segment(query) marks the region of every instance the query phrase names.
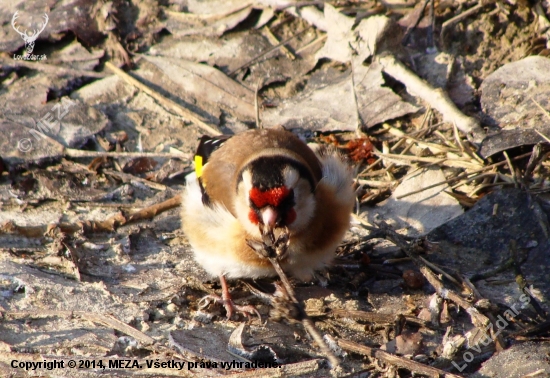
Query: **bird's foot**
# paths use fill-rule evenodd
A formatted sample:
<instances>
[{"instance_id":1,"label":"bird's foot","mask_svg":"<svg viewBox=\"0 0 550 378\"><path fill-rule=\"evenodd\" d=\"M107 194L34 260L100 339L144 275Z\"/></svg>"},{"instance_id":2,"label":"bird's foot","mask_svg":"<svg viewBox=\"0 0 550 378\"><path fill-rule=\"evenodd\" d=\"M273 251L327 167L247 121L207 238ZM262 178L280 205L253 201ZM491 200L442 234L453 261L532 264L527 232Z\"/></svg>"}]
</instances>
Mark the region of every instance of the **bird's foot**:
<instances>
[{"instance_id":1,"label":"bird's foot","mask_svg":"<svg viewBox=\"0 0 550 378\"><path fill-rule=\"evenodd\" d=\"M251 316L255 315L261 320L261 316L255 307L251 305L236 305L230 296L223 298L216 295L207 295L199 300L199 308L203 309L209 306L209 304L213 302L223 305L226 311L226 316L228 320L229 320L234 312L243 314L244 316L248 318Z\"/></svg>"}]
</instances>

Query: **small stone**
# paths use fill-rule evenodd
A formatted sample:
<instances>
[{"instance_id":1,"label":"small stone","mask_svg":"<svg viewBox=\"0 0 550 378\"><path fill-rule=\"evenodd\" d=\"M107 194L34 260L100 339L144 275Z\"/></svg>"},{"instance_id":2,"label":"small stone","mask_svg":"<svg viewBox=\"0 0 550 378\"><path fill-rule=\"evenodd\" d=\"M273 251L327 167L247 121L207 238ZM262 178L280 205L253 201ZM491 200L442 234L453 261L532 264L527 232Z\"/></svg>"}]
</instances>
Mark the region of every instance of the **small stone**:
<instances>
[{"instance_id":1,"label":"small stone","mask_svg":"<svg viewBox=\"0 0 550 378\"><path fill-rule=\"evenodd\" d=\"M410 270L406 270L403 274L403 278L405 283L407 287L414 289L418 289L422 288L425 282L424 276L419 272L418 271Z\"/></svg>"},{"instance_id":2,"label":"small stone","mask_svg":"<svg viewBox=\"0 0 550 378\"><path fill-rule=\"evenodd\" d=\"M174 313L177 312L178 308L174 303L171 303L166 306L166 311L170 313Z\"/></svg>"}]
</instances>

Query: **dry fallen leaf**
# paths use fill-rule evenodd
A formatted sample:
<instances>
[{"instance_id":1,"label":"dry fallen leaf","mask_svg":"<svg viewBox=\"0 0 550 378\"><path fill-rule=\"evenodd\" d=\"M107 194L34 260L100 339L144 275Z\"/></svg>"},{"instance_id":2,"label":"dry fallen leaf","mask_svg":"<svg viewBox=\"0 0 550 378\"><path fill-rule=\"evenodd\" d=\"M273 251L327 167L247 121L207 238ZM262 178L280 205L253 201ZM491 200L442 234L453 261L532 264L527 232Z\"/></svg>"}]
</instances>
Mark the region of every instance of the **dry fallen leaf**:
<instances>
[{"instance_id":1,"label":"dry fallen leaf","mask_svg":"<svg viewBox=\"0 0 550 378\"><path fill-rule=\"evenodd\" d=\"M134 174L138 174L150 171L154 169L157 166L158 162L153 159L145 157L138 158L132 159L127 162L123 168L124 173Z\"/></svg>"},{"instance_id":2,"label":"dry fallen leaf","mask_svg":"<svg viewBox=\"0 0 550 378\"><path fill-rule=\"evenodd\" d=\"M392 45L398 27L388 18L384 16L374 16L362 20L356 28L352 28L355 22L354 18L343 15L330 5L325 4L325 16L328 21L327 41L321 50L317 52L316 59L327 58L341 62L351 62L353 73L353 87L355 94L355 98L362 125L368 128L390 119L397 118L418 111L417 107L405 102L389 88L384 86L385 82L382 76L382 68L378 63L374 63L367 67L362 63L376 53L381 53L382 45L386 48Z\"/></svg>"},{"instance_id":3,"label":"dry fallen leaf","mask_svg":"<svg viewBox=\"0 0 550 378\"><path fill-rule=\"evenodd\" d=\"M156 56L162 56L187 60L203 63L216 67L227 74L244 65L249 71L245 76L244 81L253 88L260 79L263 87L277 81L282 82L292 79L296 80L303 76L314 68L316 61L313 53L302 53L300 59L291 60L279 50L275 49L256 61L251 61L256 57L267 51L271 50L273 46L262 34L243 32L233 32L220 38L189 37L175 38L167 37L160 43L150 48L149 54ZM313 32L303 34L307 41L300 44L305 44L317 35ZM292 41L288 44L296 50L300 46Z\"/></svg>"},{"instance_id":4,"label":"dry fallen leaf","mask_svg":"<svg viewBox=\"0 0 550 378\"><path fill-rule=\"evenodd\" d=\"M228 30L232 29L249 16L252 11L252 6L250 2L233 1L212 1L197 3L188 6L190 13L176 12L167 10L165 13L166 17L166 27L173 35L180 36L194 35L213 36L220 36Z\"/></svg>"},{"instance_id":5,"label":"dry fallen leaf","mask_svg":"<svg viewBox=\"0 0 550 378\"><path fill-rule=\"evenodd\" d=\"M352 29L355 22L354 18L346 16L338 11L330 4L325 4L325 9L324 11L328 29L327 32L327 41L323 47L316 55L316 59L327 58L341 62L346 62L351 61L352 55L352 51L350 48L350 42L356 40L356 34Z\"/></svg>"},{"instance_id":6,"label":"dry fallen leaf","mask_svg":"<svg viewBox=\"0 0 550 378\"><path fill-rule=\"evenodd\" d=\"M255 120L254 101L254 93L250 90L228 77L220 71L207 65L179 59L160 57L145 56L146 60L154 65L164 74L164 78L155 77L156 81L163 86L165 90L170 90L169 83L177 95L181 94L183 98L189 99L199 106L207 105L225 110L244 121L251 121Z\"/></svg>"},{"instance_id":7,"label":"dry fallen leaf","mask_svg":"<svg viewBox=\"0 0 550 378\"><path fill-rule=\"evenodd\" d=\"M495 130L483 140L480 153L484 156L490 156L498 152L523 145L535 144L546 141L534 130L537 130L548 137L550 136L549 97L550 99L550 59L545 57L532 56L503 66L494 72L485 79L480 88L482 92L481 103L487 121Z\"/></svg>"},{"instance_id":8,"label":"dry fallen leaf","mask_svg":"<svg viewBox=\"0 0 550 378\"><path fill-rule=\"evenodd\" d=\"M377 215L395 222L397 230L403 228L408 235L415 236L426 234L438 226L463 213L463 209L455 198L444 192L448 188L448 184L444 184L401 199L395 199L399 196L427 186L432 183L444 181L445 177L439 168L427 169L423 168L412 172L405 177L401 183L394 191L389 199L367 213L371 222Z\"/></svg>"},{"instance_id":9,"label":"dry fallen leaf","mask_svg":"<svg viewBox=\"0 0 550 378\"><path fill-rule=\"evenodd\" d=\"M388 120L398 118L408 114L417 112L419 108L403 100L389 88L385 86L385 82L382 75L382 67L379 63L375 62L368 67L352 63L355 94L359 113L363 127L369 128Z\"/></svg>"},{"instance_id":10,"label":"dry fallen leaf","mask_svg":"<svg viewBox=\"0 0 550 378\"><path fill-rule=\"evenodd\" d=\"M321 71L312 75L305 89L298 95L283 102L276 107L266 109L262 115L262 122L267 127L279 125L292 129L317 130L322 131L347 130L355 130L359 123L356 103L354 96L352 75L349 71L341 73L331 69L325 72Z\"/></svg>"}]
</instances>

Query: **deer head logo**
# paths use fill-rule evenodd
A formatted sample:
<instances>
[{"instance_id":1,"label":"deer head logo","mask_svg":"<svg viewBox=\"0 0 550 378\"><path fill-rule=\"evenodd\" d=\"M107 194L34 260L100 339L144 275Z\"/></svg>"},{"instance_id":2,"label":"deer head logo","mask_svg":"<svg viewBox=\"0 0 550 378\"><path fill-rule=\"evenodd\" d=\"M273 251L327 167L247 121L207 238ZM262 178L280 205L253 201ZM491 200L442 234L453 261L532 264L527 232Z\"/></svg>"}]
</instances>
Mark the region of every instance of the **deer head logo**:
<instances>
[{"instance_id":1,"label":"deer head logo","mask_svg":"<svg viewBox=\"0 0 550 378\"><path fill-rule=\"evenodd\" d=\"M44 22L40 30L34 29L29 35L26 29L24 33L19 30L19 26L16 26L16 20L18 17L18 12L16 11L12 18L11 24L14 29L23 39L25 43L26 55L32 54L35 44L35 42L38 37L45 28L47 24L49 19L47 15L48 14L44 14Z\"/></svg>"}]
</instances>

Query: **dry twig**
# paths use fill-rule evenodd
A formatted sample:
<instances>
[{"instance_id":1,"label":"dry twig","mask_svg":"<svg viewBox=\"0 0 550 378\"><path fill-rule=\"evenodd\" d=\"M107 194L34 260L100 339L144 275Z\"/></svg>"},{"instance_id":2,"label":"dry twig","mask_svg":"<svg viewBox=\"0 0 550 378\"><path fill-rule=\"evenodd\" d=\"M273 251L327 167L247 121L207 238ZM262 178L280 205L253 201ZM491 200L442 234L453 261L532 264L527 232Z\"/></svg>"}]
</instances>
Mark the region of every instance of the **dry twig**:
<instances>
[{"instance_id":1,"label":"dry twig","mask_svg":"<svg viewBox=\"0 0 550 378\"><path fill-rule=\"evenodd\" d=\"M168 109L180 116L194 123L205 132L211 135L221 135L221 132L217 130L215 126L209 124L199 116L188 109L181 106L172 100L165 97L151 88L142 83L108 61L104 64L118 76L131 85L141 90L156 100Z\"/></svg>"},{"instance_id":2,"label":"dry twig","mask_svg":"<svg viewBox=\"0 0 550 378\"><path fill-rule=\"evenodd\" d=\"M371 312L367 312L358 310L334 309L329 312L335 316L362 320L367 322L374 323L379 323L392 324L395 320L395 314L383 314ZM429 327L430 325L425 321L414 316L409 316L405 315L404 318L406 322L414 325L420 327Z\"/></svg>"},{"instance_id":3,"label":"dry twig","mask_svg":"<svg viewBox=\"0 0 550 378\"><path fill-rule=\"evenodd\" d=\"M75 69L44 63L37 61L32 62L23 60L3 59L0 58L0 65L4 67L10 66L13 67L23 67L33 69L39 71L53 74L58 75L66 75L86 77L99 78L103 78L109 75L104 73L85 70L81 70Z\"/></svg>"},{"instance_id":4,"label":"dry twig","mask_svg":"<svg viewBox=\"0 0 550 378\"><path fill-rule=\"evenodd\" d=\"M3 317L22 318L63 317L79 317L95 323L99 323L107 326L134 338L144 345L152 345L156 341L142 332L122 322L111 315L106 315L82 311L68 311L58 310L45 311L43 310L39 312L33 311L6 311L2 312Z\"/></svg>"},{"instance_id":5,"label":"dry twig","mask_svg":"<svg viewBox=\"0 0 550 378\"><path fill-rule=\"evenodd\" d=\"M479 312L479 310L455 292L444 287L444 285L441 281L431 270L424 266L420 267L421 273L425 276L429 283L433 286L440 297L450 300L464 309L469 314L473 324L478 327L485 329L490 324L490 320L484 315Z\"/></svg>"},{"instance_id":6,"label":"dry twig","mask_svg":"<svg viewBox=\"0 0 550 378\"><path fill-rule=\"evenodd\" d=\"M291 377L295 377L309 375L319 371L323 360L319 359L310 360L291 364L280 365L278 369L269 368L263 369L254 369L253 371L249 371L236 374L232 374L232 376L240 378L268 378Z\"/></svg>"},{"instance_id":7,"label":"dry twig","mask_svg":"<svg viewBox=\"0 0 550 378\"><path fill-rule=\"evenodd\" d=\"M373 154L380 156L389 160L394 160L400 163L403 161L408 161L416 163L440 164L446 166L457 168L478 168L479 164L470 162L466 160L462 159L454 159L443 157L423 157L407 155L395 154L384 153L374 150Z\"/></svg>"},{"instance_id":8,"label":"dry twig","mask_svg":"<svg viewBox=\"0 0 550 378\"><path fill-rule=\"evenodd\" d=\"M427 260L422 259L414 253L409 245L402 237L394 231L384 222L380 222L379 227L386 233L386 237L400 248L407 254L419 268L421 272L428 281L435 289L438 295L444 299L450 300L460 306L469 314L473 324L485 331L491 322L490 319L479 311L476 307L453 291L444 287L443 282L423 263Z\"/></svg>"},{"instance_id":9,"label":"dry twig","mask_svg":"<svg viewBox=\"0 0 550 378\"><path fill-rule=\"evenodd\" d=\"M165 185L148 180L129 174L112 170L106 169L108 170L103 170L103 173L113 176L117 177L125 182L130 182L135 181L154 189L164 191L167 189Z\"/></svg>"},{"instance_id":10,"label":"dry twig","mask_svg":"<svg viewBox=\"0 0 550 378\"><path fill-rule=\"evenodd\" d=\"M303 307L297 299L292 286L288 278L282 268L279 261L287 252L290 235L286 228L276 240L273 232L265 232L261 230L263 237L263 242L259 242L252 240L247 241L248 245L261 257L269 260L280 278L287 295L298 312L299 319L306 330L319 347L323 355L327 357L332 369L338 369L340 366L340 361L328 347L311 319L305 312Z\"/></svg>"},{"instance_id":11,"label":"dry twig","mask_svg":"<svg viewBox=\"0 0 550 378\"><path fill-rule=\"evenodd\" d=\"M344 339L338 340L338 345L345 350L363 355L371 358L375 358L392 365L402 368L404 368L414 373L425 375L431 377L460 378L460 376L429 366L423 364L416 361L394 355L385 351L363 345Z\"/></svg>"},{"instance_id":12,"label":"dry twig","mask_svg":"<svg viewBox=\"0 0 550 378\"><path fill-rule=\"evenodd\" d=\"M448 28L453 25L474 14L480 10L487 5L494 3L484 0L480 0L480 2L476 5L459 14L444 22L443 23L441 29L440 38L443 42L444 38L444 35Z\"/></svg>"},{"instance_id":13,"label":"dry twig","mask_svg":"<svg viewBox=\"0 0 550 378\"><path fill-rule=\"evenodd\" d=\"M178 206L181 204L181 195L176 195L170 199L157 204L152 205L127 216L119 212L102 221L86 221L75 224L65 223L37 226L19 226L11 222L6 222L0 225L0 234L17 234L32 238L37 238L41 237L52 228L57 227L64 233L71 234L78 232L82 230L86 233L103 232L113 232L119 227L124 225L143 220L150 219L163 212Z\"/></svg>"},{"instance_id":14,"label":"dry twig","mask_svg":"<svg viewBox=\"0 0 550 378\"><path fill-rule=\"evenodd\" d=\"M299 32L288 38L277 45L270 48L249 60L233 70L229 72L227 76L232 76L243 68L247 67L258 60L272 52L284 46L292 40L297 37L301 35L312 28L312 26L308 26Z\"/></svg>"},{"instance_id":15,"label":"dry twig","mask_svg":"<svg viewBox=\"0 0 550 378\"><path fill-rule=\"evenodd\" d=\"M515 240L510 241L510 249L515 275L515 280L519 288L522 292L530 297L530 305L534 308L536 312L539 316L541 320L545 320L548 315L542 307L538 301L532 294L529 290L527 282L524 277L523 273L521 269L520 262L518 257L517 244Z\"/></svg>"},{"instance_id":16,"label":"dry twig","mask_svg":"<svg viewBox=\"0 0 550 378\"><path fill-rule=\"evenodd\" d=\"M483 130L477 120L462 113L450 99L446 93L440 89L435 89L411 71L392 55L387 55L379 58L380 63L383 65L384 72L401 82L406 86L408 92L421 98L442 114L445 121L456 124L460 131L468 135L472 135L474 143L480 143L484 134Z\"/></svg>"},{"instance_id":17,"label":"dry twig","mask_svg":"<svg viewBox=\"0 0 550 378\"><path fill-rule=\"evenodd\" d=\"M440 185L452 182L466 178L471 175L477 174L494 168L503 165L507 164L507 161L500 161L502 162L492 164L480 169L471 172L467 172L446 180L427 186L418 190L413 191L396 197L398 199L400 199L414 194L419 193L425 190L440 186ZM510 160L514 161L522 159L531 155L531 153L527 153L518 156Z\"/></svg>"},{"instance_id":18,"label":"dry twig","mask_svg":"<svg viewBox=\"0 0 550 378\"><path fill-rule=\"evenodd\" d=\"M274 34L272 33L270 28L266 25L262 30L262 34L266 37L271 44L275 46L279 44L280 44L280 42ZM285 46L284 45L280 47L280 49L290 60L295 60L296 58L294 54Z\"/></svg>"}]
</instances>

